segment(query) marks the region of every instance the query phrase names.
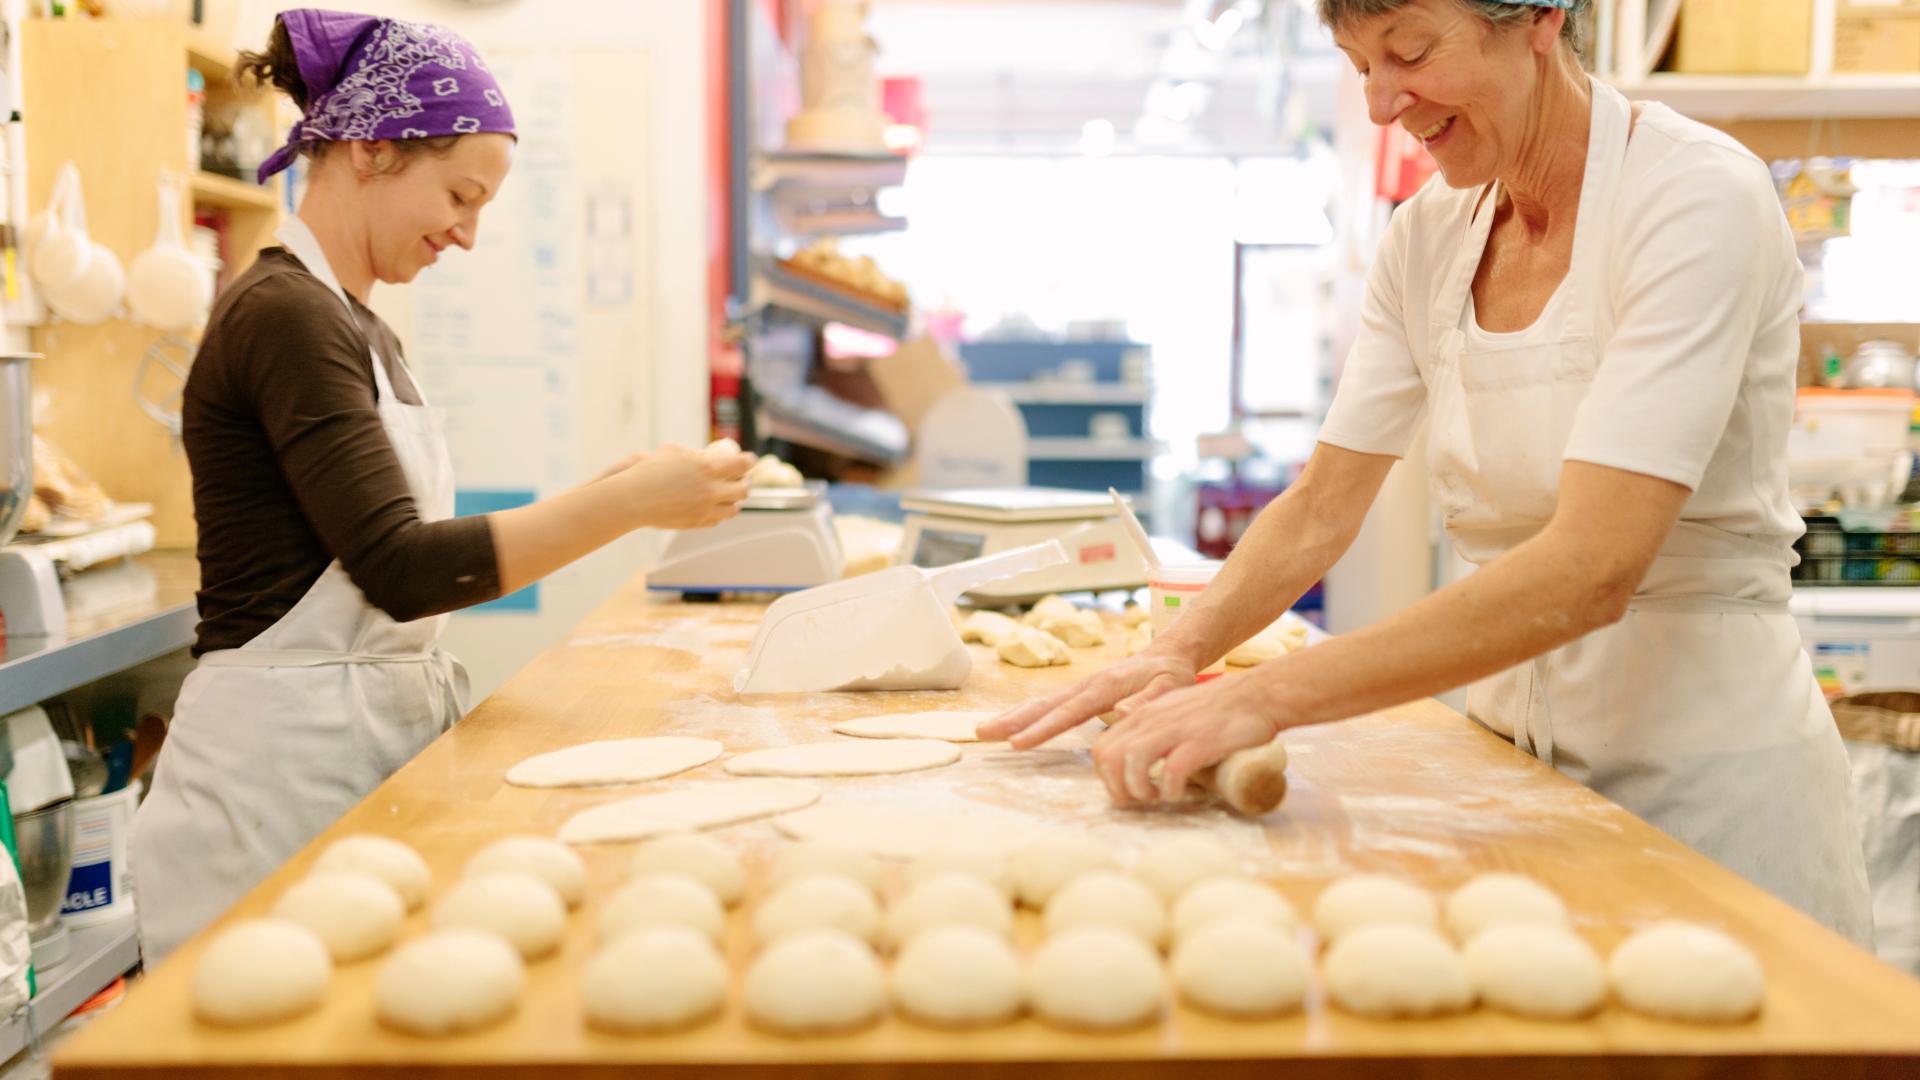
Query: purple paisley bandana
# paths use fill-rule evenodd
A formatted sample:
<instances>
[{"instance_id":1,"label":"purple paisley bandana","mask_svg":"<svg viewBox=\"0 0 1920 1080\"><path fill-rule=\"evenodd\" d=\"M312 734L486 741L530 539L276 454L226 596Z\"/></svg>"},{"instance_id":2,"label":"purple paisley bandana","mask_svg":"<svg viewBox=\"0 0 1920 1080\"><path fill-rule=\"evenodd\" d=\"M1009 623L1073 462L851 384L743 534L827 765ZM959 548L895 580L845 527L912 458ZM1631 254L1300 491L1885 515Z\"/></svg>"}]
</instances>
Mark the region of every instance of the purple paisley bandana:
<instances>
[{"instance_id":1,"label":"purple paisley bandana","mask_svg":"<svg viewBox=\"0 0 1920 1080\"><path fill-rule=\"evenodd\" d=\"M305 115L292 126L287 142L259 167L260 183L291 164L302 148L323 141L377 141L487 132L514 133L514 120L500 87L473 46L458 35L435 25L315 9L296 9L281 14L310 97Z\"/></svg>"}]
</instances>

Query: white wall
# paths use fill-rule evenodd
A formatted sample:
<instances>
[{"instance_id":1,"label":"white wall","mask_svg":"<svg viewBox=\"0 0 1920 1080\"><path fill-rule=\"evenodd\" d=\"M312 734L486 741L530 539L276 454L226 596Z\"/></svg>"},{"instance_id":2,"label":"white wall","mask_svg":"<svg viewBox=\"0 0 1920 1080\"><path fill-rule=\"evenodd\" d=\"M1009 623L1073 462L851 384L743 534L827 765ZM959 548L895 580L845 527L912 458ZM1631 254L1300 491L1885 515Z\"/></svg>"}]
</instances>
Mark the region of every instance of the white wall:
<instances>
[{"instance_id":1,"label":"white wall","mask_svg":"<svg viewBox=\"0 0 1920 1080\"><path fill-rule=\"evenodd\" d=\"M592 307L583 294L575 318L576 342L570 376L573 416L557 450L587 476L628 452L670 442L699 445L707 434L706 258L710 216L705 177L707 134L705 8L698 0L640 3L582 0L567 4L518 0L483 7L434 0L334 1L330 6L442 24L470 38L482 53L508 58L549 51L561 55L571 76L571 160L582 205L590 193L612 189L626 193L634 210L631 302L613 307ZM468 612L453 617L444 644L471 669L476 704L656 557L664 538L643 532L603 550L543 582L538 613ZM416 333L409 287L381 286L373 304L412 352ZM242 4L235 45L252 49L263 43L275 13L294 4L251 1ZM585 238L575 236L571 251L584 259ZM427 395L449 391L425 377ZM489 224L483 214L479 244L485 248Z\"/></svg>"}]
</instances>

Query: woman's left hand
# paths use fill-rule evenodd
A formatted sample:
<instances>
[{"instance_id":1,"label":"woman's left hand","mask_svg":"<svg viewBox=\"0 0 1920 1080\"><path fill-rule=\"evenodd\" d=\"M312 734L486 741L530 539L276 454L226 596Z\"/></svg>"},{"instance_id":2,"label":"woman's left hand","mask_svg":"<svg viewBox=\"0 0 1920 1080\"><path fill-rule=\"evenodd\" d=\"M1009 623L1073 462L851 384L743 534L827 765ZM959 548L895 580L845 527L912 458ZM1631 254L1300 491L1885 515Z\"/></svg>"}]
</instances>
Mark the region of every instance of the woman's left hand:
<instances>
[{"instance_id":1,"label":"woman's left hand","mask_svg":"<svg viewBox=\"0 0 1920 1080\"><path fill-rule=\"evenodd\" d=\"M1181 800L1189 778L1201 769L1217 764L1236 751L1265 745L1287 726L1250 672L1217 679L1163 694L1115 724L1098 739L1092 752L1096 770L1118 806L1133 806ZM1162 767L1158 775L1151 775L1156 762Z\"/></svg>"}]
</instances>

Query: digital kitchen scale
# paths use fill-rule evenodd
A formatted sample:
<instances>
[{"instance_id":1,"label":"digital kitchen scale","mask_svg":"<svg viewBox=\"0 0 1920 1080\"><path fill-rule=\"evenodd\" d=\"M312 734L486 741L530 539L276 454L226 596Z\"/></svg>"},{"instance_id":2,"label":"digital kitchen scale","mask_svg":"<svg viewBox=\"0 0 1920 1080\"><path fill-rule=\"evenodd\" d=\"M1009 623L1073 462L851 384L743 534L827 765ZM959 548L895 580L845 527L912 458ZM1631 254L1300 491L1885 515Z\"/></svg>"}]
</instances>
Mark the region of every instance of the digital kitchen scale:
<instances>
[{"instance_id":1,"label":"digital kitchen scale","mask_svg":"<svg viewBox=\"0 0 1920 1080\"><path fill-rule=\"evenodd\" d=\"M1022 487L910 492L900 503L908 515L899 562L930 569L1057 538L1068 552L1067 563L996 580L968 591L965 596L981 605L1003 605L1024 602L1051 593L1129 589L1147 584L1146 564L1127 537L1113 502L1107 493Z\"/></svg>"},{"instance_id":2,"label":"digital kitchen scale","mask_svg":"<svg viewBox=\"0 0 1920 1080\"><path fill-rule=\"evenodd\" d=\"M801 488L755 488L749 494L738 515L711 528L678 532L659 561L647 574L648 590L703 594L796 591L839 580L844 573L844 556L833 524L831 508L823 498L825 484L817 482Z\"/></svg>"}]
</instances>

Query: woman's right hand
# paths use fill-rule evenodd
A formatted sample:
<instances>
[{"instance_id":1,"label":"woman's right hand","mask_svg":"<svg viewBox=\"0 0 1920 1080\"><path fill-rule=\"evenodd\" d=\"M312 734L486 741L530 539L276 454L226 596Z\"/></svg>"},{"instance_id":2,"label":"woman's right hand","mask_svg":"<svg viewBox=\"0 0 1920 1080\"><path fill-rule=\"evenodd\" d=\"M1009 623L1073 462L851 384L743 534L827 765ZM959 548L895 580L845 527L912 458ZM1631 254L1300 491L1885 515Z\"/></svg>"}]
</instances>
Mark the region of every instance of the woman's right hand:
<instances>
[{"instance_id":1,"label":"woman's right hand","mask_svg":"<svg viewBox=\"0 0 1920 1080\"><path fill-rule=\"evenodd\" d=\"M674 444L642 455L617 474L617 479L626 485L642 526L679 530L707 528L736 515L750 488L746 478L757 458L749 453L709 450L694 450Z\"/></svg>"},{"instance_id":2,"label":"woman's right hand","mask_svg":"<svg viewBox=\"0 0 1920 1080\"><path fill-rule=\"evenodd\" d=\"M1168 652L1149 650L1111 665L1059 694L1029 702L980 724L976 733L982 741L1008 740L1015 749L1027 749L1041 745L1057 735L1111 711L1116 724L1155 698L1197 682L1197 668L1191 661Z\"/></svg>"}]
</instances>

